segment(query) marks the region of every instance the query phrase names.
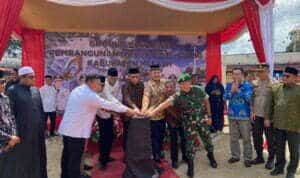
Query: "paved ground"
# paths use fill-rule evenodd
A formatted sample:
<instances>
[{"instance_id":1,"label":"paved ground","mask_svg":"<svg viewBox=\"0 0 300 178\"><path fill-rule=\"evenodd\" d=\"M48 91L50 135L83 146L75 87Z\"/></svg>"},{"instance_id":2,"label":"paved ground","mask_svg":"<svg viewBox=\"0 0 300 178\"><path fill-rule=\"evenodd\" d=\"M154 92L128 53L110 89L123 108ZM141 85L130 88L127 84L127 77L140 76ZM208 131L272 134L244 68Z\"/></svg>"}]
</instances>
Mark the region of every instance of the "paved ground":
<instances>
[{"instance_id":1,"label":"paved ground","mask_svg":"<svg viewBox=\"0 0 300 178\"><path fill-rule=\"evenodd\" d=\"M269 171L265 170L263 165L255 166L249 168L245 168L242 161L233 165L228 165L227 160L229 157L229 147L228 142L229 136L226 134L221 134L214 139L215 145L216 158L219 164L219 169L212 169L208 166L208 162L205 151L198 152L196 161L195 162L195 178L284 178L284 176L280 176L276 177L269 176ZM61 144L61 139L57 137L57 138L47 140L48 164L48 168L49 178L59 178L60 172L60 161L62 145ZM180 178L186 178L185 174L186 172L186 164L181 164L177 172ZM300 172L299 170L296 178L300 178ZM170 155L167 152L166 155Z\"/></svg>"}]
</instances>

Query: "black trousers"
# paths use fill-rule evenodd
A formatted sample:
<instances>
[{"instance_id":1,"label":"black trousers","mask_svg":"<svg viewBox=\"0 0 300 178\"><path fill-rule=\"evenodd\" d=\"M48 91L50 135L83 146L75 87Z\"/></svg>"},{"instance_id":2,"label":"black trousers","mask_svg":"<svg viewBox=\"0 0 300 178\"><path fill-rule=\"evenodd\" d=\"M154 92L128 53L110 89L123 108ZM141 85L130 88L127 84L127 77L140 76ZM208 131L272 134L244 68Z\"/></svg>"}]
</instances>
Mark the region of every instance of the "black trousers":
<instances>
[{"instance_id":1,"label":"black trousers","mask_svg":"<svg viewBox=\"0 0 300 178\"><path fill-rule=\"evenodd\" d=\"M257 157L263 158L263 134L265 133L266 138L268 145L268 151L269 155L268 160L274 160L275 153L274 142L274 130L273 126L269 127L270 128L264 127L264 118L256 116L255 119L254 123L252 124L253 126L252 134L253 138L254 147L256 151L257 155Z\"/></svg>"},{"instance_id":2,"label":"black trousers","mask_svg":"<svg viewBox=\"0 0 300 178\"><path fill-rule=\"evenodd\" d=\"M186 139L184 133L184 131L182 127L178 127L172 128L169 124L168 127L170 132L171 150L171 158L172 162L177 162L178 160L178 151L179 153L178 144L178 135L180 138L180 145L183 159L187 159L186 156Z\"/></svg>"},{"instance_id":3,"label":"black trousers","mask_svg":"<svg viewBox=\"0 0 300 178\"><path fill-rule=\"evenodd\" d=\"M295 174L299 164L300 146L300 133L283 130L279 129L275 129L274 134L275 132L275 137L276 155L276 159L275 168L281 170L283 170L285 166L286 162L285 155L285 149L286 141L287 141L290 154L290 162L287 168L288 173L293 173Z\"/></svg>"},{"instance_id":4,"label":"black trousers","mask_svg":"<svg viewBox=\"0 0 300 178\"><path fill-rule=\"evenodd\" d=\"M63 136L63 150L61 162L61 170L62 170L61 174L61 178L81 178L81 174L80 169L81 162L83 151L84 153L85 139L83 138L75 138L71 137Z\"/></svg>"},{"instance_id":5,"label":"black trousers","mask_svg":"<svg viewBox=\"0 0 300 178\"><path fill-rule=\"evenodd\" d=\"M98 141L99 149L100 154L99 161L102 165L106 165L108 163L112 147L113 140L114 136L113 129L113 119L111 118L107 119L103 119L97 116L97 120L100 132L100 136Z\"/></svg>"},{"instance_id":6,"label":"black trousers","mask_svg":"<svg viewBox=\"0 0 300 178\"><path fill-rule=\"evenodd\" d=\"M49 117L50 119L50 135L51 135L53 136L55 131L56 121L56 112L44 112L45 118L45 128L47 128L47 121Z\"/></svg>"},{"instance_id":7,"label":"black trousers","mask_svg":"<svg viewBox=\"0 0 300 178\"><path fill-rule=\"evenodd\" d=\"M156 160L156 158L161 158L162 156L163 147L164 135L165 137L166 123L164 119L163 120L153 121L152 119L150 123L151 127L151 136L152 148L153 156Z\"/></svg>"}]
</instances>

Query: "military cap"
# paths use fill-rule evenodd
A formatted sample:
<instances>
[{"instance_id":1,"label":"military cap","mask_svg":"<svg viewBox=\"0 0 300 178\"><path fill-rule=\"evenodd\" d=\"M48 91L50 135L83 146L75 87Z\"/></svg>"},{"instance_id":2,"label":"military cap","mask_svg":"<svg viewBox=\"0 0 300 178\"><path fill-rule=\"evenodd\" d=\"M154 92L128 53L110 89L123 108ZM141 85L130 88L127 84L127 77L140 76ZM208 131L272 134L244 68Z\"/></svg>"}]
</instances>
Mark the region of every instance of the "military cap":
<instances>
[{"instance_id":1,"label":"military cap","mask_svg":"<svg viewBox=\"0 0 300 178\"><path fill-rule=\"evenodd\" d=\"M257 71L261 71L268 70L269 69L269 65L265 63L261 63L263 64L258 64L256 70Z\"/></svg>"},{"instance_id":2,"label":"military cap","mask_svg":"<svg viewBox=\"0 0 300 178\"><path fill-rule=\"evenodd\" d=\"M191 80L192 78L189 74L185 73L184 73L182 74L178 77L178 78L177 82L180 83Z\"/></svg>"}]
</instances>

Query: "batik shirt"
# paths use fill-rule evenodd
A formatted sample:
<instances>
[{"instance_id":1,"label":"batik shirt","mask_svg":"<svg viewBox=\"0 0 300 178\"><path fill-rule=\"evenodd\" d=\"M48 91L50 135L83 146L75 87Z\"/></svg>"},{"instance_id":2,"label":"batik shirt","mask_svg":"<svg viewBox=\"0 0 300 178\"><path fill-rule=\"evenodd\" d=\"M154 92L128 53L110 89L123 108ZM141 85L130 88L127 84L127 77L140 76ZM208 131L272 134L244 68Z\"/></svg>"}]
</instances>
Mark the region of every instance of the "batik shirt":
<instances>
[{"instance_id":1,"label":"batik shirt","mask_svg":"<svg viewBox=\"0 0 300 178\"><path fill-rule=\"evenodd\" d=\"M143 102L143 106L145 105L145 101L147 100L149 101L149 105L147 109L150 108L154 108L158 106L166 99L165 90L165 80L161 79L159 82L151 80L146 83L144 91ZM165 117L165 113L163 111L158 113L153 117L152 116L151 120L160 120L164 118Z\"/></svg>"},{"instance_id":2,"label":"batik shirt","mask_svg":"<svg viewBox=\"0 0 300 178\"><path fill-rule=\"evenodd\" d=\"M12 114L9 103L9 98L3 94L0 94L0 155L3 150L3 149L7 144L10 139L11 136L16 135L16 125L14 116Z\"/></svg>"},{"instance_id":3,"label":"batik shirt","mask_svg":"<svg viewBox=\"0 0 300 178\"><path fill-rule=\"evenodd\" d=\"M172 102L174 107L179 107L182 112L181 113L182 122L195 122L200 123L201 121L204 117L206 110L205 112L204 101L209 97L200 86L192 86L191 91L187 93L181 91L170 97L168 100Z\"/></svg>"},{"instance_id":4,"label":"batik shirt","mask_svg":"<svg viewBox=\"0 0 300 178\"><path fill-rule=\"evenodd\" d=\"M242 82L239 87L238 91L235 93L231 93L232 83L228 84L226 87L226 91L224 95L225 100L229 100L228 113L229 119L244 120L248 120L250 119L251 107L251 101L253 92L253 88L251 84L247 82Z\"/></svg>"}]
</instances>

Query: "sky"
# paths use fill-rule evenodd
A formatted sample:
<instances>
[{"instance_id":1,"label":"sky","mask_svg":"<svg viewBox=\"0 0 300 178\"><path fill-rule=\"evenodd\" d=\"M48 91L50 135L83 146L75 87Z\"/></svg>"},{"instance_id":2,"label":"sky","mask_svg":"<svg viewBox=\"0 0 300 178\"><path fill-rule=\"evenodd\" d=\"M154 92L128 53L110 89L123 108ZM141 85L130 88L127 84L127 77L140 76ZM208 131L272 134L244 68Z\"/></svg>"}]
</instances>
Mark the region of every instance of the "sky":
<instances>
[{"instance_id":1,"label":"sky","mask_svg":"<svg viewBox=\"0 0 300 178\"><path fill-rule=\"evenodd\" d=\"M289 32L297 26L300 28L300 0L275 0L274 17L274 43L275 52L284 52L286 48L290 42L289 36ZM234 54L253 53L254 51L252 46L252 42L250 40L249 34L247 31L236 40L222 46L222 54Z\"/></svg>"}]
</instances>

